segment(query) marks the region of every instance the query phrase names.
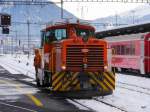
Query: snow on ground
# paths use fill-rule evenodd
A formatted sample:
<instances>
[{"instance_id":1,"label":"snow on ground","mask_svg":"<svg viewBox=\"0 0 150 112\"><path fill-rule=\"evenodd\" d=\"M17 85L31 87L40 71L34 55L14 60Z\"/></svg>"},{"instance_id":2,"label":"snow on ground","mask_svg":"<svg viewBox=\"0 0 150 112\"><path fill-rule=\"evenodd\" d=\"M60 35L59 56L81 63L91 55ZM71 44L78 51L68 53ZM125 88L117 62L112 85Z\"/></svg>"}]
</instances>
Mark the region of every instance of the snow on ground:
<instances>
[{"instance_id":1,"label":"snow on ground","mask_svg":"<svg viewBox=\"0 0 150 112\"><path fill-rule=\"evenodd\" d=\"M98 97L99 100L112 104L118 107L127 111L128 112L150 112L150 91L148 90L146 91L148 94L141 93L136 91L134 91L119 87L119 82L128 83L126 84L131 84L146 88L150 88L150 78L141 77L126 75L120 74L116 74L116 89L112 95L106 96L103 99L102 97ZM0 57L0 65L4 67L6 69L11 73L16 74L21 74L21 73L29 76L33 78L35 78L34 72L35 73L33 65L33 56L30 56L29 60L27 56L28 55L3 55L1 56ZM76 99L76 101L90 107L98 112L120 112L120 110L113 108L102 103L96 101L92 99ZM136 90L140 91L140 88L136 88L135 86L134 90ZM78 105L73 103L75 105L80 108L82 108ZM71 104L72 102L68 100Z\"/></svg>"},{"instance_id":2,"label":"snow on ground","mask_svg":"<svg viewBox=\"0 0 150 112\"><path fill-rule=\"evenodd\" d=\"M99 100L104 101L108 103L112 104L125 110L129 112L149 112L150 108L150 95L146 95L141 93L139 93L125 89L121 88L116 88L116 89L113 94L114 95L110 95L103 98L103 99L99 97Z\"/></svg>"},{"instance_id":3,"label":"snow on ground","mask_svg":"<svg viewBox=\"0 0 150 112\"><path fill-rule=\"evenodd\" d=\"M30 54L29 59L27 55L18 54L16 55L1 55L0 58L0 65L4 67L6 69L12 74L24 74L32 78L35 78L35 72L33 64L33 57L35 56L31 55Z\"/></svg>"},{"instance_id":4,"label":"snow on ground","mask_svg":"<svg viewBox=\"0 0 150 112\"><path fill-rule=\"evenodd\" d=\"M117 78L118 81L121 82L127 83L131 84L138 85L145 88L150 88L150 78L143 77L133 76L129 75L131 76L125 75L118 73Z\"/></svg>"}]
</instances>

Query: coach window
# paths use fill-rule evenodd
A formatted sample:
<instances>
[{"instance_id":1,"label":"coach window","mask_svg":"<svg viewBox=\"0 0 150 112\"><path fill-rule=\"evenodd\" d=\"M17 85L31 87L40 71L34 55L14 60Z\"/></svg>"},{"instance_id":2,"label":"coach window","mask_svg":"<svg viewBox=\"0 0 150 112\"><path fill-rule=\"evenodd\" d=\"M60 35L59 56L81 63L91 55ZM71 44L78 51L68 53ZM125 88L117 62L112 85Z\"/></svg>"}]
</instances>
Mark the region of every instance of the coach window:
<instances>
[{"instance_id":1,"label":"coach window","mask_svg":"<svg viewBox=\"0 0 150 112\"><path fill-rule=\"evenodd\" d=\"M121 55L125 55L125 46L123 45L121 45Z\"/></svg>"},{"instance_id":2,"label":"coach window","mask_svg":"<svg viewBox=\"0 0 150 112\"><path fill-rule=\"evenodd\" d=\"M66 29L56 29L55 32L55 36L57 40L66 39L67 37Z\"/></svg>"},{"instance_id":3,"label":"coach window","mask_svg":"<svg viewBox=\"0 0 150 112\"><path fill-rule=\"evenodd\" d=\"M130 45L127 45L125 48L126 55L130 55L131 53Z\"/></svg>"},{"instance_id":4,"label":"coach window","mask_svg":"<svg viewBox=\"0 0 150 112\"><path fill-rule=\"evenodd\" d=\"M116 54L120 55L121 53L120 45L117 45L117 50Z\"/></svg>"},{"instance_id":5,"label":"coach window","mask_svg":"<svg viewBox=\"0 0 150 112\"><path fill-rule=\"evenodd\" d=\"M131 43L131 55L135 55L135 47L134 43Z\"/></svg>"}]
</instances>

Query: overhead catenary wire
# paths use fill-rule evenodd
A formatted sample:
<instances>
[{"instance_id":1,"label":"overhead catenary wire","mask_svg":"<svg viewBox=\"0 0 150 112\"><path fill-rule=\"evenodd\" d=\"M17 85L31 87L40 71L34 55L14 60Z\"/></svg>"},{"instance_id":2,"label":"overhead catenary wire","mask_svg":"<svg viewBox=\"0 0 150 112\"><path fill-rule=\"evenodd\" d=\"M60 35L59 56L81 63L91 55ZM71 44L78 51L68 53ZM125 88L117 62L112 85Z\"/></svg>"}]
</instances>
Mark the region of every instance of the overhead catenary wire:
<instances>
[{"instance_id":1,"label":"overhead catenary wire","mask_svg":"<svg viewBox=\"0 0 150 112\"><path fill-rule=\"evenodd\" d=\"M126 3L150 3L150 1L148 0L63 0L63 2L113 2Z\"/></svg>"},{"instance_id":2,"label":"overhead catenary wire","mask_svg":"<svg viewBox=\"0 0 150 112\"><path fill-rule=\"evenodd\" d=\"M62 3L58 1L59 2L54 1L56 2L52 1L54 2L50 1L43 1L29 0L1 0L0 3L0 5L47 5L54 4L58 4Z\"/></svg>"}]
</instances>

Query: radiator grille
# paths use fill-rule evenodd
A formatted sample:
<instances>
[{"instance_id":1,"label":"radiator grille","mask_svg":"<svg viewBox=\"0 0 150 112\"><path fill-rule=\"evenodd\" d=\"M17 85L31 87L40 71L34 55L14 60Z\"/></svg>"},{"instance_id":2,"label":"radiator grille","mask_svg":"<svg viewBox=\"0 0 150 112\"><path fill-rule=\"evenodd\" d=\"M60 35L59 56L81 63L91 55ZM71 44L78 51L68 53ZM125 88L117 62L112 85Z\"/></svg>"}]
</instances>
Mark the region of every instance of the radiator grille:
<instances>
[{"instance_id":1,"label":"radiator grille","mask_svg":"<svg viewBox=\"0 0 150 112\"><path fill-rule=\"evenodd\" d=\"M66 66L68 70L73 71L83 71L83 59L86 55L87 63L87 69L85 70L90 71L103 71L104 67L104 46L102 45L85 45L87 46L81 45L68 45L67 47L66 62ZM83 48L84 50L84 48L88 49L88 53L85 55L82 51Z\"/></svg>"}]
</instances>

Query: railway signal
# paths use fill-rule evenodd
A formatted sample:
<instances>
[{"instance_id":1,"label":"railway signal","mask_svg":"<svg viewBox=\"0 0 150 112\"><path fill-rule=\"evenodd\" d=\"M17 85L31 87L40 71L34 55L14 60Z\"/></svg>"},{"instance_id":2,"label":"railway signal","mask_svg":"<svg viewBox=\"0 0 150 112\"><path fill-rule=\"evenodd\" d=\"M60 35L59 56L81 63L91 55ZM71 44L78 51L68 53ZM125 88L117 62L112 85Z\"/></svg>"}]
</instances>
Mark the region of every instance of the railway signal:
<instances>
[{"instance_id":1,"label":"railway signal","mask_svg":"<svg viewBox=\"0 0 150 112\"><path fill-rule=\"evenodd\" d=\"M11 16L8 14L0 14L0 26L10 26L11 24Z\"/></svg>"},{"instance_id":2,"label":"railway signal","mask_svg":"<svg viewBox=\"0 0 150 112\"><path fill-rule=\"evenodd\" d=\"M7 27L2 27L2 34L9 34L9 28Z\"/></svg>"}]
</instances>

